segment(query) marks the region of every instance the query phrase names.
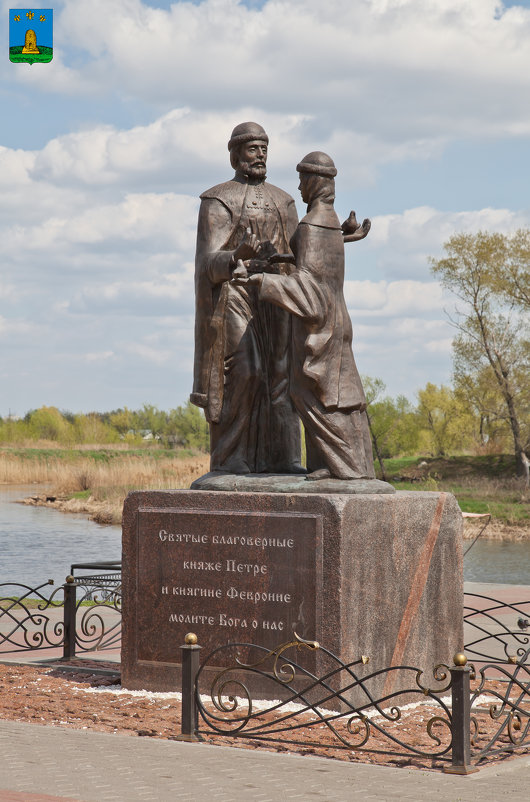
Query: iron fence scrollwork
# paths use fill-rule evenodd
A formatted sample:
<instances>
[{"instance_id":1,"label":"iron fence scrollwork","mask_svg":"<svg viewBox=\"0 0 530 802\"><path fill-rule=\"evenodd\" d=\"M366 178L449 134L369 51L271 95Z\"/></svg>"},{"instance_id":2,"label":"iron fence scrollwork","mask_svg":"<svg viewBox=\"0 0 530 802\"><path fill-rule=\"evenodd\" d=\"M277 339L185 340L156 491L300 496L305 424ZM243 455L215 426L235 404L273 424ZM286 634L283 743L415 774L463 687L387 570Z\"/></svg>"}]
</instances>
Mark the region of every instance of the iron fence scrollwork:
<instances>
[{"instance_id":1,"label":"iron fence scrollwork","mask_svg":"<svg viewBox=\"0 0 530 802\"><path fill-rule=\"evenodd\" d=\"M121 573L114 572L109 582L107 576L68 576L64 585L57 586L50 595L46 595L44 589L55 584L51 579L36 587L14 582L0 583L0 654L32 650L63 649L63 659L71 659L79 653L118 647L121 637ZM91 564L85 567L97 568L101 564ZM106 565L122 567L119 563L115 563Z\"/></svg>"},{"instance_id":2,"label":"iron fence scrollwork","mask_svg":"<svg viewBox=\"0 0 530 802\"><path fill-rule=\"evenodd\" d=\"M472 733L471 739L472 759L477 764L486 759L523 748L530 748L530 648L519 656L518 660L513 661L510 667L492 663L483 666L477 670L472 666L473 676L477 681L477 686L473 688L470 701ZM478 715L479 710L485 711L490 721L495 723L494 731L488 734ZM484 745L480 746L478 741L481 734Z\"/></svg>"},{"instance_id":3,"label":"iron fence scrollwork","mask_svg":"<svg viewBox=\"0 0 530 802\"><path fill-rule=\"evenodd\" d=\"M63 651L63 659L72 659L79 652L84 652L109 649L118 644L121 638L121 587L109 587L102 583L96 587L80 587L84 591L79 597L77 593L81 583L76 583L73 576L69 575L64 586L64 609L65 635Z\"/></svg>"},{"instance_id":4,"label":"iron fence scrollwork","mask_svg":"<svg viewBox=\"0 0 530 802\"><path fill-rule=\"evenodd\" d=\"M528 651L530 643L529 625L530 611L530 600L509 603L484 595L465 592L464 597L464 624L467 632L465 650L468 657L473 660L494 663L514 664L518 661L528 662Z\"/></svg>"},{"instance_id":5,"label":"iron fence scrollwork","mask_svg":"<svg viewBox=\"0 0 530 802\"><path fill-rule=\"evenodd\" d=\"M510 668L500 662L488 664L477 670L464 653L455 654L452 667L442 664L433 668L434 688L425 685L423 671L410 665L369 670L369 657L363 656L347 664L316 642L298 637L271 650L254 644L233 643L218 647L199 663L200 647L194 634L190 632L182 649L182 705L181 740L200 740L207 734L316 747L430 758L450 773L467 774L474 773L485 760L523 748L530 748L530 683L529 650L512 659ZM319 675L308 670L295 656L302 650L317 651L325 657L326 670ZM267 683L278 693L267 692L265 701L257 703L249 688L247 677L254 681L258 678L261 691ZM411 726L404 726L403 711L412 706L420 711ZM242 659L240 654L251 654L253 659ZM404 676L414 680L404 685ZM391 681L398 674L400 682ZM311 740L317 730L318 740Z\"/></svg>"},{"instance_id":6,"label":"iron fence scrollwork","mask_svg":"<svg viewBox=\"0 0 530 802\"><path fill-rule=\"evenodd\" d=\"M295 634L294 639L271 650L252 644L228 644L215 650L199 665L196 636L190 633L183 648L183 687L182 738L199 740L205 733L272 742L290 743L310 747L321 747L369 751L388 754L406 754L448 761L452 745L452 711L441 695L451 686L450 669L444 665L436 666L433 672L435 691L423 683L423 671L413 666L399 666L376 670L368 670L369 658L364 656L346 663L317 642L304 640ZM411 699L429 702L431 710L424 724L423 740L420 744L414 734L398 727L404 707ZM294 655L302 650L318 651L326 666L323 674L319 676L306 668ZM263 688L267 684L267 699L277 699L256 706L247 683L257 679ZM216 670L213 680L207 680L207 692L203 695L200 687L222 654L229 666ZM252 653L253 659L245 662L237 655L242 650ZM196 688L192 696L184 692L184 686ZM196 656L186 659L186 650ZM234 655L232 663L228 659L231 651ZM399 673L400 682L393 682ZM377 742L369 745L371 737Z\"/></svg>"},{"instance_id":7,"label":"iron fence scrollwork","mask_svg":"<svg viewBox=\"0 0 530 802\"><path fill-rule=\"evenodd\" d=\"M59 647L63 644L64 634L64 623L60 608L63 604L60 594L61 587L56 587L49 596L45 595L44 588L55 585L52 579L33 588L26 584L10 582L0 583L0 652L16 652Z\"/></svg>"},{"instance_id":8,"label":"iron fence scrollwork","mask_svg":"<svg viewBox=\"0 0 530 802\"><path fill-rule=\"evenodd\" d=\"M96 595L101 599L111 598L115 591L121 594L121 561L99 561L95 562L76 563L71 565L70 575L77 586L84 590L87 595L86 598L89 599ZM89 570L91 574L75 574L75 571L80 569Z\"/></svg>"},{"instance_id":9,"label":"iron fence scrollwork","mask_svg":"<svg viewBox=\"0 0 530 802\"><path fill-rule=\"evenodd\" d=\"M530 748L530 636L529 632L530 600L504 601L480 594L464 593L464 626L467 633L465 651L473 663L470 667L470 677L474 684L470 692L470 724L471 728L470 753L472 762L477 765L489 758L501 756L522 748Z\"/></svg>"}]
</instances>

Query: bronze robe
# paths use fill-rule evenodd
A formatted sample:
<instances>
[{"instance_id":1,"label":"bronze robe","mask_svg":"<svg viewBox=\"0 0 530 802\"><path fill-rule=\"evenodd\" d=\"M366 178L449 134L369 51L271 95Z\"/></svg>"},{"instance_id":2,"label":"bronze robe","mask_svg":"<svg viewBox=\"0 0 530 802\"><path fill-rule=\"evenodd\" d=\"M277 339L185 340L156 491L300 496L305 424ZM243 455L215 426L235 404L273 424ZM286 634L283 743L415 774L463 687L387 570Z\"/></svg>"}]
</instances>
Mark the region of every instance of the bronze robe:
<instances>
[{"instance_id":1,"label":"bronze robe","mask_svg":"<svg viewBox=\"0 0 530 802\"><path fill-rule=\"evenodd\" d=\"M308 470L327 468L335 478L374 478L371 441L366 413L360 410L367 403L352 351L352 328L343 293L344 275L344 245L340 224L332 206L319 202L300 223L291 244L296 260L296 270L287 276L263 274L259 297L285 309L293 315L291 370L291 396L305 428Z\"/></svg>"},{"instance_id":2,"label":"bronze robe","mask_svg":"<svg viewBox=\"0 0 530 802\"><path fill-rule=\"evenodd\" d=\"M296 228L297 216L294 201L288 194L268 183L251 184L235 179L202 193L198 224L195 281L196 294L195 363L192 402L203 407L210 425L211 445L211 470L224 470L236 473L289 471L300 461L300 425L289 394L288 384L289 366L290 316L282 310L259 302L257 288L230 285L230 259L251 223L261 242L269 240L278 252L289 253L289 241ZM287 264L281 270L292 269Z\"/></svg>"}]
</instances>

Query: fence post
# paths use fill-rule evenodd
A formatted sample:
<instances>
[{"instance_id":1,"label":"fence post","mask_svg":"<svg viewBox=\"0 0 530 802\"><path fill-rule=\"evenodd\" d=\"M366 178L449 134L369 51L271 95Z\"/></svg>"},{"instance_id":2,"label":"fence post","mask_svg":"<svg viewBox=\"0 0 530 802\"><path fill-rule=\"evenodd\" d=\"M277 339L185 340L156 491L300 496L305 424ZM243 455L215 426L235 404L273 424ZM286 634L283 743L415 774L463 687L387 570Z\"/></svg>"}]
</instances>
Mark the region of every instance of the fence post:
<instances>
[{"instance_id":1,"label":"fence post","mask_svg":"<svg viewBox=\"0 0 530 802\"><path fill-rule=\"evenodd\" d=\"M66 576L66 581L63 586L64 592L64 616L63 620L64 628L63 659L68 660L75 657L76 649L76 586L73 575Z\"/></svg>"},{"instance_id":2,"label":"fence post","mask_svg":"<svg viewBox=\"0 0 530 802\"><path fill-rule=\"evenodd\" d=\"M444 767L444 772L463 775L477 772L478 768L471 764L471 739L470 730L471 720L470 677L470 669L467 665L467 659L464 653L458 653L453 657L454 667L450 669L451 673L452 721L452 745L451 749L452 765Z\"/></svg>"},{"instance_id":3,"label":"fence post","mask_svg":"<svg viewBox=\"0 0 530 802\"><path fill-rule=\"evenodd\" d=\"M197 636L193 633L188 633L185 637L185 644L180 647L182 651L182 701L181 724L181 735L176 739L187 741L199 741L203 738L198 734L198 709L196 701L196 678L199 668L199 653L201 648L197 643Z\"/></svg>"}]
</instances>

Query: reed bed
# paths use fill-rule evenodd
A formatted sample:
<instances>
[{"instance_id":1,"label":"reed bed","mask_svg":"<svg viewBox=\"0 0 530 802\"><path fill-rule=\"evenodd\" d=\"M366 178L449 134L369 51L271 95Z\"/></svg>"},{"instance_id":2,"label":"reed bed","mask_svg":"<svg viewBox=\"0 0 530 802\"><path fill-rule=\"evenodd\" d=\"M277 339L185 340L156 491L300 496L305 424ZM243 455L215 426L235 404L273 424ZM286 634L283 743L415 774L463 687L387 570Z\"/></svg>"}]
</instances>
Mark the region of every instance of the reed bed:
<instances>
[{"instance_id":1,"label":"reed bed","mask_svg":"<svg viewBox=\"0 0 530 802\"><path fill-rule=\"evenodd\" d=\"M32 459L21 459L18 455L0 454L0 484L21 484L42 483L51 484L58 493L69 493L115 486L125 486L136 489L173 488L186 487L196 478L208 470L209 456L204 454L188 458L155 458L149 455L140 456L121 453L109 461L96 461L90 457L79 457L68 459L48 455Z\"/></svg>"},{"instance_id":2,"label":"reed bed","mask_svg":"<svg viewBox=\"0 0 530 802\"><path fill-rule=\"evenodd\" d=\"M194 480L209 470L209 455L203 453L189 458L141 456L122 453L113 456L112 460L104 461L82 456L66 459L49 455L28 459L5 453L0 455L0 483L19 484L45 484L50 488L45 495L57 497L57 502L51 502L68 512L85 512L100 523L120 524L124 497L133 490L188 488Z\"/></svg>"},{"instance_id":3,"label":"reed bed","mask_svg":"<svg viewBox=\"0 0 530 802\"><path fill-rule=\"evenodd\" d=\"M66 474L56 480L58 488L63 494L88 490L98 499L102 500L108 497L109 490L113 495L115 490L123 490L124 494L134 489L168 489L185 488L209 469L209 455L203 455L187 459L154 459L150 457L129 457L117 458L110 464L98 463L82 460Z\"/></svg>"}]
</instances>

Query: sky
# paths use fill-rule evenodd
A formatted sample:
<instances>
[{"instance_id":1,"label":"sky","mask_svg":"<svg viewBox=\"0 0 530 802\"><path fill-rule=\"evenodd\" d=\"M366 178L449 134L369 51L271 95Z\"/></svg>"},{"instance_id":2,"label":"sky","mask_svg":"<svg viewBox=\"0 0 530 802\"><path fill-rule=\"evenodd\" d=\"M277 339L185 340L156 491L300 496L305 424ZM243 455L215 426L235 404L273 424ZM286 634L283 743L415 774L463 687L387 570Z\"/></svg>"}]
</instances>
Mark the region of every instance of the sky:
<instances>
[{"instance_id":1,"label":"sky","mask_svg":"<svg viewBox=\"0 0 530 802\"><path fill-rule=\"evenodd\" d=\"M412 402L426 382L451 383L453 330L446 315L455 304L431 276L429 259L443 256L443 244L456 232L496 231L505 234L530 225L528 182L530 159L530 0L294 0L165 2L161 0L46 0L30 9L54 8L54 60L48 64L13 64L8 59L9 9L30 6L0 0L0 26L5 49L0 69L0 415L20 414L45 404L78 413L151 403L168 410L186 402L192 386L194 301L193 272L198 196L207 188L232 177L227 144L232 127L245 120L259 121L269 133L268 180L295 196L300 216L304 214L295 166L308 151L325 150L338 166L336 210L344 220L352 209L373 221L368 239L346 246L345 295L354 326L354 351L360 373L383 379L390 395L405 394Z\"/></svg>"}]
</instances>

